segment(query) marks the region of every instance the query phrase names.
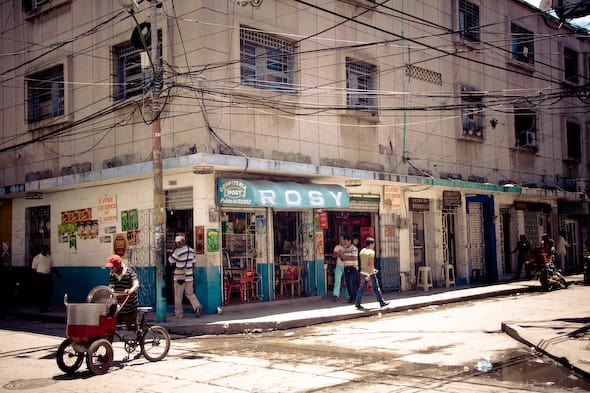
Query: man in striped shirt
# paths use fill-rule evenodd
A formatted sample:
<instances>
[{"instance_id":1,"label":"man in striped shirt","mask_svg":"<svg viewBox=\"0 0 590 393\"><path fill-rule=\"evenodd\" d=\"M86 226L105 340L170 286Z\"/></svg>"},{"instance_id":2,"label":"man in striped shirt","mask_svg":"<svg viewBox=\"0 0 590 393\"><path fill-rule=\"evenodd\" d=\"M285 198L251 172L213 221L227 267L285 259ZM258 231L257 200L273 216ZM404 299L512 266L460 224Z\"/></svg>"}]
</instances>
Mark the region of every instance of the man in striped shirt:
<instances>
[{"instance_id":1,"label":"man in striped shirt","mask_svg":"<svg viewBox=\"0 0 590 393\"><path fill-rule=\"evenodd\" d=\"M193 280L193 265L195 257L194 250L186 244L184 236L176 236L175 241L176 247L172 255L169 257L168 262L174 266L174 294L175 318L183 318L183 301L184 295L188 299L194 311L197 318L201 316L202 311L202 307L194 292Z\"/></svg>"},{"instance_id":2,"label":"man in striped shirt","mask_svg":"<svg viewBox=\"0 0 590 393\"><path fill-rule=\"evenodd\" d=\"M109 280L109 287L115 292L129 294L129 298L119 312L118 317L118 323L125 323L127 330L135 331L137 327L137 316L138 296L137 291L139 288L139 282L136 273L129 267L125 265L119 255L111 255L108 260L105 266L111 269Z\"/></svg>"}]
</instances>

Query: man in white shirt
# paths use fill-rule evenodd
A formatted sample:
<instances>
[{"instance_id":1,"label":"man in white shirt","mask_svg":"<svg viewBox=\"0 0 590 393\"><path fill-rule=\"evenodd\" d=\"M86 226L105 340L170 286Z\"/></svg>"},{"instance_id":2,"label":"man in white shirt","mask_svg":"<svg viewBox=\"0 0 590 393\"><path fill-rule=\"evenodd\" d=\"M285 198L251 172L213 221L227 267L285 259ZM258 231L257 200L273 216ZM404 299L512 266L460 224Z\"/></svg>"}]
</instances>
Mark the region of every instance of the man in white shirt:
<instances>
[{"instance_id":1,"label":"man in white shirt","mask_svg":"<svg viewBox=\"0 0 590 393\"><path fill-rule=\"evenodd\" d=\"M564 230L559 231L559 236L556 245L556 263L562 272L565 272L565 265L567 253L567 248L569 248L569 244L565 238L566 234Z\"/></svg>"},{"instance_id":2,"label":"man in white shirt","mask_svg":"<svg viewBox=\"0 0 590 393\"><path fill-rule=\"evenodd\" d=\"M35 278L38 290L38 304L41 312L45 312L50 304L51 292L52 288L51 275L53 266L51 257L48 253L48 245L42 245L40 253L34 257L32 264L32 268L35 273Z\"/></svg>"},{"instance_id":3,"label":"man in white shirt","mask_svg":"<svg viewBox=\"0 0 590 393\"><path fill-rule=\"evenodd\" d=\"M336 301L340 296L341 290L341 286L342 278L344 274L344 261L342 257L344 253L344 236L339 236L339 242L334 249L333 255L336 259L336 264L334 270L333 298L333 301ZM345 289L346 295L348 295L347 291Z\"/></svg>"}]
</instances>

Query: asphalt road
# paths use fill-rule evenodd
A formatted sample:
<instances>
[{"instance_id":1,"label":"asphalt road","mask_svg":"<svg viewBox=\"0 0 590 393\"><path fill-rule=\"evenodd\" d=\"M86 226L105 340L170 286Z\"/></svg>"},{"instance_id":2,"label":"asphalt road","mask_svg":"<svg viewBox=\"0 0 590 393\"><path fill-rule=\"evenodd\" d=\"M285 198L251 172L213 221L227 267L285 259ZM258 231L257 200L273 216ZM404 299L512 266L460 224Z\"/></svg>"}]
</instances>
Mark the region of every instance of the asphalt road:
<instances>
[{"instance_id":1,"label":"asphalt road","mask_svg":"<svg viewBox=\"0 0 590 393\"><path fill-rule=\"evenodd\" d=\"M106 375L92 376L83 365L79 372L71 376L64 375L56 366L55 350L63 338L63 325L7 320L0 321L0 369L0 388L5 391L26 390L37 392L144 392L355 392L359 391L370 392L568 392L590 390L590 382L511 338L500 330L502 322L526 318L537 318L560 305L564 307L588 307L578 297L587 295L586 287L574 286L564 291L530 293L433 307L283 331L221 336L175 337L170 353L164 361L151 363L143 359L121 362L125 355L121 343L115 343L115 363ZM474 368L480 356L488 356L493 366L490 372L479 372ZM37 333L24 332L24 328Z\"/></svg>"}]
</instances>

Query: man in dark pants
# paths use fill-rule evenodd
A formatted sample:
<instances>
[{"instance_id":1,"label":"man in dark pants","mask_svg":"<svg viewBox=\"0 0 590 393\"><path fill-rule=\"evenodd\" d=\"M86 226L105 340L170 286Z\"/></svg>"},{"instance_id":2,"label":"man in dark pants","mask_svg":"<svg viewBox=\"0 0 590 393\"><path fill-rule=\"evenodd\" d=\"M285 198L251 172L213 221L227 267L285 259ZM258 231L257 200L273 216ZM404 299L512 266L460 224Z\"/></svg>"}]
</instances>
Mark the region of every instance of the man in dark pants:
<instances>
[{"instance_id":1,"label":"man in dark pants","mask_svg":"<svg viewBox=\"0 0 590 393\"><path fill-rule=\"evenodd\" d=\"M532 258L532 247L530 243L525 235L520 235L519 241L512 253L518 252L517 257L518 263L514 278L515 281L519 280L523 266ZM526 279L530 278L530 273L529 269L525 267Z\"/></svg>"},{"instance_id":2,"label":"man in dark pants","mask_svg":"<svg viewBox=\"0 0 590 393\"><path fill-rule=\"evenodd\" d=\"M352 303L356 300L357 287L358 263L358 249L351 242L351 237L348 235L343 235L343 246L341 250L341 258L344 262L344 272L346 288L349 295L348 303Z\"/></svg>"}]
</instances>

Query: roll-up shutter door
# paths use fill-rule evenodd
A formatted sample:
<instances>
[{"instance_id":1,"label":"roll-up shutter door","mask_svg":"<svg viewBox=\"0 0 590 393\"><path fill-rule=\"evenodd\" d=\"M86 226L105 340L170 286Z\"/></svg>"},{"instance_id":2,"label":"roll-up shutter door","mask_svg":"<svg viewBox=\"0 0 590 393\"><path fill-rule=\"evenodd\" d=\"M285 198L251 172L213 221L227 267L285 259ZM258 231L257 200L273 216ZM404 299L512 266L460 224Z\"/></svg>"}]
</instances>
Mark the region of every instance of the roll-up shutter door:
<instances>
[{"instance_id":1,"label":"roll-up shutter door","mask_svg":"<svg viewBox=\"0 0 590 393\"><path fill-rule=\"evenodd\" d=\"M166 210L184 210L193 209L193 187L185 187L183 188L171 189L166 191Z\"/></svg>"}]
</instances>

